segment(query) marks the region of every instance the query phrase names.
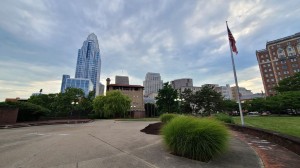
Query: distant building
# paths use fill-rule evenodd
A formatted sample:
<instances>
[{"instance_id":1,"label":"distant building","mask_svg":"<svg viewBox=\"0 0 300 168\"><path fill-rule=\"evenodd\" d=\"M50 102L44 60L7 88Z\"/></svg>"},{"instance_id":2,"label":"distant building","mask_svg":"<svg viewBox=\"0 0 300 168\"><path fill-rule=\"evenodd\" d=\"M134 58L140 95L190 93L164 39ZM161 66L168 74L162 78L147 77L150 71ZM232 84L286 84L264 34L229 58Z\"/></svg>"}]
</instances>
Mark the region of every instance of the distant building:
<instances>
[{"instance_id":1,"label":"distant building","mask_svg":"<svg viewBox=\"0 0 300 168\"><path fill-rule=\"evenodd\" d=\"M146 103L150 103L155 104L156 103L156 99L155 99L158 95L158 93L151 93L146 96L144 96L144 101L145 105Z\"/></svg>"},{"instance_id":2,"label":"distant building","mask_svg":"<svg viewBox=\"0 0 300 168\"><path fill-rule=\"evenodd\" d=\"M162 89L163 85L163 80L162 82L161 77L159 73L153 73L149 72L146 75L144 83L143 81L144 91L144 96L146 97L150 94L154 93L158 93L159 90Z\"/></svg>"},{"instance_id":3,"label":"distant building","mask_svg":"<svg viewBox=\"0 0 300 168\"><path fill-rule=\"evenodd\" d=\"M174 89L178 90L182 87L193 87L193 80L190 78L181 78L183 79L178 79L171 81L171 85Z\"/></svg>"},{"instance_id":4,"label":"distant building","mask_svg":"<svg viewBox=\"0 0 300 168\"><path fill-rule=\"evenodd\" d=\"M127 76L115 76L115 84L129 85L129 77Z\"/></svg>"},{"instance_id":5,"label":"distant building","mask_svg":"<svg viewBox=\"0 0 300 168\"><path fill-rule=\"evenodd\" d=\"M64 93L67 88L77 88L82 89L86 97L88 95L90 91L93 91L93 84L91 80L90 79L82 78L70 78L70 76L68 75L63 75L61 90L61 93Z\"/></svg>"},{"instance_id":6,"label":"distant building","mask_svg":"<svg viewBox=\"0 0 300 168\"><path fill-rule=\"evenodd\" d=\"M184 91L189 89L190 90L194 93L201 90L202 87L191 86L189 87L184 86L179 89L179 93L185 92Z\"/></svg>"},{"instance_id":7,"label":"distant building","mask_svg":"<svg viewBox=\"0 0 300 168\"><path fill-rule=\"evenodd\" d=\"M114 90L118 90L122 92L123 94L128 96L131 100L131 107L130 111L132 112L131 115L132 117L136 118L140 118L145 117L145 113L143 97L143 89L144 87L140 85L119 84L110 84L110 78L107 78L107 92ZM122 79L126 79L126 78L123 78L122 76ZM130 78L127 77L127 80L128 79ZM128 80L128 82L129 84L129 80ZM122 84L123 82L123 81L121 82ZM124 82L125 84L126 82L126 81ZM117 81L119 82L121 81Z\"/></svg>"},{"instance_id":8,"label":"distant building","mask_svg":"<svg viewBox=\"0 0 300 168\"><path fill-rule=\"evenodd\" d=\"M203 86L202 84L202 88L204 86L209 86L213 87L216 92L221 93L221 95L222 95L224 99L228 100L232 100L233 99L232 94L231 88L229 84L226 84L226 86L220 86L217 84L204 84Z\"/></svg>"},{"instance_id":9,"label":"distant building","mask_svg":"<svg viewBox=\"0 0 300 168\"><path fill-rule=\"evenodd\" d=\"M261 93L257 93L253 94L251 90L247 90L247 89L243 87L239 87L240 95L240 99L241 101L246 100L250 100L256 98L263 98L265 95ZM238 97L237 97L238 95L236 87L234 86L235 87L231 87L232 95L233 100L238 101Z\"/></svg>"},{"instance_id":10,"label":"distant building","mask_svg":"<svg viewBox=\"0 0 300 168\"><path fill-rule=\"evenodd\" d=\"M300 72L300 33L296 33L296 34L267 42L266 45L266 49L258 50L256 51L256 55L263 83L266 95L267 96L276 94L274 87L277 86L279 81L286 78L294 75L295 73Z\"/></svg>"},{"instance_id":11,"label":"distant building","mask_svg":"<svg viewBox=\"0 0 300 168\"><path fill-rule=\"evenodd\" d=\"M104 95L104 85L101 83L99 83L99 95Z\"/></svg>"}]
</instances>

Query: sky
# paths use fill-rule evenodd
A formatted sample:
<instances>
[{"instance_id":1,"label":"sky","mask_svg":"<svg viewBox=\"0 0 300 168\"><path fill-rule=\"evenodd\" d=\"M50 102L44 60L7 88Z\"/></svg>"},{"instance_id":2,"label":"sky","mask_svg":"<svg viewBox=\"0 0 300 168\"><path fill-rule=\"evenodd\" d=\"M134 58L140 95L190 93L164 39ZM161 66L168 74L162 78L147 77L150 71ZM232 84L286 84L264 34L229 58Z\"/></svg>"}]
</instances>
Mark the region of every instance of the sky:
<instances>
[{"instance_id":1,"label":"sky","mask_svg":"<svg viewBox=\"0 0 300 168\"><path fill-rule=\"evenodd\" d=\"M236 65L237 75L240 87L245 87L255 93L263 91L263 87L255 52L261 49L265 49L266 42L294 34L300 31L300 0L294 0L231 0L225 1L216 0L120 0L0 0L0 102L7 98L27 98L42 89L44 93L60 93L62 74L68 74L74 77L78 51L89 34L95 33L98 38L102 62L100 81L105 84L106 78L110 77L113 84L115 75L129 76L130 84L142 85L147 72L153 72L160 73L164 82L182 78L192 78L195 87L204 84L234 85L234 81L226 25L226 20L236 41L236 45L239 53L234 57Z\"/></svg>"}]
</instances>

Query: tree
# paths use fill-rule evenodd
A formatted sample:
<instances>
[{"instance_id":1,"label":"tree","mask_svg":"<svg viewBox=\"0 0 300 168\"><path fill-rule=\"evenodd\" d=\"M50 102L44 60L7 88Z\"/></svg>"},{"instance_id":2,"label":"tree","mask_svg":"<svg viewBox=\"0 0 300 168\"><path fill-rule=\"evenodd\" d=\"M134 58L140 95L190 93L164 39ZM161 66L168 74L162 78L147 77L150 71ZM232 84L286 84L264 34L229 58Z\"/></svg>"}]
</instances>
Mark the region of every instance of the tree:
<instances>
[{"instance_id":1,"label":"tree","mask_svg":"<svg viewBox=\"0 0 300 168\"><path fill-rule=\"evenodd\" d=\"M237 111L239 110L238 103L232 100L223 100L222 104L222 108L224 112L231 113L233 111Z\"/></svg>"},{"instance_id":2,"label":"tree","mask_svg":"<svg viewBox=\"0 0 300 168\"><path fill-rule=\"evenodd\" d=\"M129 97L123 94L119 91L110 91L108 92L107 92L106 96L97 96L93 101L93 105L94 111L98 114L100 118L106 118L119 117L123 116L124 118L129 114L127 114L130 108L130 105L131 101Z\"/></svg>"},{"instance_id":3,"label":"tree","mask_svg":"<svg viewBox=\"0 0 300 168\"><path fill-rule=\"evenodd\" d=\"M200 112L202 116L210 116L212 113L223 110L222 109L222 104L223 98L221 94L215 91L213 86L205 85L201 90L196 92L195 95L195 101L197 106L198 112L199 114Z\"/></svg>"},{"instance_id":4,"label":"tree","mask_svg":"<svg viewBox=\"0 0 300 168\"><path fill-rule=\"evenodd\" d=\"M178 102L174 101L174 100L178 98L178 94L176 90L172 88L172 86L168 83L170 82L165 82L163 88L158 91L158 95L156 98L157 102L156 103L158 107L159 112L161 113L165 113L169 112L169 113L173 112L177 112L178 110Z\"/></svg>"},{"instance_id":5,"label":"tree","mask_svg":"<svg viewBox=\"0 0 300 168\"><path fill-rule=\"evenodd\" d=\"M181 98L185 100L182 102L181 109L183 113L193 113L195 110L195 95L194 95L192 90L190 89L185 89L181 94Z\"/></svg>"},{"instance_id":6,"label":"tree","mask_svg":"<svg viewBox=\"0 0 300 168\"><path fill-rule=\"evenodd\" d=\"M297 73L296 73L292 76L284 79L279 82L277 87L275 87L275 90L279 92L280 93L290 91L300 91L300 72L299 72Z\"/></svg>"}]
</instances>

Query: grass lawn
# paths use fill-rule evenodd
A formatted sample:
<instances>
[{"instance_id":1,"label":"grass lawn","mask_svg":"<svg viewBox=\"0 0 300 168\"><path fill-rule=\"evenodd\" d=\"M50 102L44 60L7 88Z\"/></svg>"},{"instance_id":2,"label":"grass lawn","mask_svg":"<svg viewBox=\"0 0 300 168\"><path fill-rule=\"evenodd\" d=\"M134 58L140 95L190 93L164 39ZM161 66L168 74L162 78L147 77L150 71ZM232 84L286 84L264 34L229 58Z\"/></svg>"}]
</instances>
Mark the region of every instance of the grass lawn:
<instances>
[{"instance_id":1,"label":"grass lawn","mask_svg":"<svg viewBox=\"0 0 300 168\"><path fill-rule=\"evenodd\" d=\"M116 119L116 121L160 121L160 119L158 118L127 118L123 119Z\"/></svg>"},{"instance_id":2,"label":"grass lawn","mask_svg":"<svg viewBox=\"0 0 300 168\"><path fill-rule=\"evenodd\" d=\"M246 126L250 126L271 130L285 134L295 136L300 138L300 117L284 116L280 117L276 116L246 116L245 115L244 120ZM241 117L234 117L234 119L235 123L239 124L241 123L240 118Z\"/></svg>"}]
</instances>

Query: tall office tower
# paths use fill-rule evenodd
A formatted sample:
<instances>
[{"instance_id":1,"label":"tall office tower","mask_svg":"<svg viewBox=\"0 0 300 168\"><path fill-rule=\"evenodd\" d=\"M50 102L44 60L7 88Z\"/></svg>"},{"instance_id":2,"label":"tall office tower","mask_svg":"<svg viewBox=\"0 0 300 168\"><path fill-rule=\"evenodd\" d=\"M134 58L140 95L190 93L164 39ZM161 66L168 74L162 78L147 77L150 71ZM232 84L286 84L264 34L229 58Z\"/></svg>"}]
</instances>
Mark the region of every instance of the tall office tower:
<instances>
[{"instance_id":1,"label":"tall office tower","mask_svg":"<svg viewBox=\"0 0 300 168\"><path fill-rule=\"evenodd\" d=\"M101 62L100 51L97 36L93 33L88 36L86 41L83 42L83 44L82 48L78 50L78 54L77 63L76 67L75 78L82 78L89 79L92 81L93 85L93 89L95 92L95 96L99 95L100 85L99 87L100 78L101 66Z\"/></svg>"},{"instance_id":2,"label":"tall office tower","mask_svg":"<svg viewBox=\"0 0 300 168\"><path fill-rule=\"evenodd\" d=\"M161 77L159 73L151 73L149 72L146 74L145 81L143 81L144 91L144 96L147 96L152 93L158 93L159 89L162 89L163 85L163 80L162 82Z\"/></svg>"},{"instance_id":3,"label":"tall office tower","mask_svg":"<svg viewBox=\"0 0 300 168\"><path fill-rule=\"evenodd\" d=\"M277 86L279 81L283 79L294 75L295 73L300 72L300 33L296 33L296 34L275 40L267 42L266 45L266 49L256 51L256 55L259 66L262 79L266 95L267 96L273 95L276 93L273 87Z\"/></svg>"}]
</instances>

